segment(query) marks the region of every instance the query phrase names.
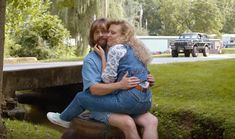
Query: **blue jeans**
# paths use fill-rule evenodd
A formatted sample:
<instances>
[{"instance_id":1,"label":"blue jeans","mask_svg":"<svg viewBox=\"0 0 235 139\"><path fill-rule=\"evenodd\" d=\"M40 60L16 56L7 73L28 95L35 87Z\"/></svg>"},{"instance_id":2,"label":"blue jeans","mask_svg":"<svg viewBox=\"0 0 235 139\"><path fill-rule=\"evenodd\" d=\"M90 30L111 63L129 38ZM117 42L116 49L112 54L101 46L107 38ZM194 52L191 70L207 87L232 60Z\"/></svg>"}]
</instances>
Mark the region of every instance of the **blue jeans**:
<instances>
[{"instance_id":1,"label":"blue jeans","mask_svg":"<svg viewBox=\"0 0 235 139\"><path fill-rule=\"evenodd\" d=\"M92 95L88 92L82 92L78 93L69 105L61 114L60 118L66 121L70 121L75 117L76 117L80 114L86 109L91 110L89 111L104 112L122 113L127 114L133 116L142 114L148 111L151 107L151 97L152 95L149 89L146 93L143 93L139 91L134 88L134 89L122 91L118 91L118 92L102 96Z\"/></svg>"}]
</instances>

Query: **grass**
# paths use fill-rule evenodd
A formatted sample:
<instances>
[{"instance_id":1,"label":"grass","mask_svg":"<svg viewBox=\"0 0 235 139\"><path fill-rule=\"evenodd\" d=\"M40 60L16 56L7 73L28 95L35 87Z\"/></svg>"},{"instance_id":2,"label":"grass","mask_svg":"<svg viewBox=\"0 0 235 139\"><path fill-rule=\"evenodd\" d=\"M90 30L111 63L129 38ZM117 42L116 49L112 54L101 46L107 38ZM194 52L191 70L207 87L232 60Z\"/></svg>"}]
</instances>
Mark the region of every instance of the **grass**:
<instances>
[{"instance_id":1,"label":"grass","mask_svg":"<svg viewBox=\"0 0 235 139\"><path fill-rule=\"evenodd\" d=\"M223 48L222 51L223 54L235 54L235 48Z\"/></svg>"},{"instance_id":2,"label":"grass","mask_svg":"<svg viewBox=\"0 0 235 139\"><path fill-rule=\"evenodd\" d=\"M4 123L7 128L7 139L57 139L61 138L62 134L54 129L43 126L32 124L28 122L24 121L20 121L14 120L4 119Z\"/></svg>"},{"instance_id":3,"label":"grass","mask_svg":"<svg viewBox=\"0 0 235 139\"><path fill-rule=\"evenodd\" d=\"M152 111L159 119L159 136L163 139L175 139L200 138L216 139L220 138L231 139L235 139L235 69L234 71L235 64L235 59L229 59L231 60L208 61L199 62L179 63L152 65L149 66L151 72L154 76L157 84L152 88L153 94L153 99L154 103ZM61 133L48 127L30 124L31 123L9 120L4 120L8 131L7 137L10 139L43 139L47 138L52 139L57 139L61 137Z\"/></svg>"},{"instance_id":4,"label":"grass","mask_svg":"<svg viewBox=\"0 0 235 139\"><path fill-rule=\"evenodd\" d=\"M54 59L40 60L42 62L53 62L66 61L82 61L84 57L77 57L73 56L75 57L67 57Z\"/></svg>"},{"instance_id":5,"label":"grass","mask_svg":"<svg viewBox=\"0 0 235 139\"><path fill-rule=\"evenodd\" d=\"M168 53L164 54L160 54L152 55L153 58L164 57L172 57L171 54L166 54Z\"/></svg>"},{"instance_id":6,"label":"grass","mask_svg":"<svg viewBox=\"0 0 235 139\"><path fill-rule=\"evenodd\" d=\"M160 137L163 138L229 138L235 138L235 93L235 73L234 69L235 65L235 59L232 60L210 61L204 62L182 63L155 65L151 65L150 68L151 73L155 76L156 85L153 89L153 96L154 104L158 106L153 108L153 112L160 118Z\"/></svg>"}]
</instances>

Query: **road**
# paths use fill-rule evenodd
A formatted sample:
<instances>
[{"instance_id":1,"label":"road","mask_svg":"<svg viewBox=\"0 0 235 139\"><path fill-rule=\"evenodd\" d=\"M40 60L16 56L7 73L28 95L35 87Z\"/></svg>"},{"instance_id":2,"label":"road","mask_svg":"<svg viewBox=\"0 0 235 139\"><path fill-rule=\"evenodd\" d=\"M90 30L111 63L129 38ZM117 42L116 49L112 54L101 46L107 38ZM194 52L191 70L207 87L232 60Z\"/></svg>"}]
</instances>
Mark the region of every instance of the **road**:
<instances>
[{"instance_id":1,"label":"road","mask_svg":"<svg viewBox=\"0 0 235 139\"><path fill-rule=\"evenodd\" d=\"M235 54L228 54L224 55L226 54L222 55L221 54L219 55L210 55L207 57L200 56L198 57L173 57L175 58L171 57L164 57L154 58L151 63L152 64L165 64L169 63L184 62L189 62L202 61L217 60L227 59L231 59L235 58Z\"/></svg>"},{"instance_id":2,"label":"road","mask_svg":"<svg viewBox=\"0 0 235 139\"><path fill-rule=\"evenodd\" d=\"M169 57L165 57L153 58L151 64L163 64L181 62L189 62L202 61L215 60L230 59L235 58L235 54L227 54L225 55L211 55L207 57L200 56L198 57L179 57L175 58ZM43 68L60 67L73 66L82 65L82 61L74 61L70 62L56 62L40 63L22 64L8 64L4 65L4 66L3 70L6 71L18 70L33 69Z\"/></svg>"},{"instance_id":3,"label":"road","mask_svg":"<svg viewBox=\"0 0 235 139\"><path fill-rule=\"evenodd\" d=\"M4 71L10 71L30 69L48 68L57 67L75 66L82 65L83 62L81 61L70 61L72 62L68 61L70 62L46 62L42 63L40 62L36 63L32 63L26 64L28 63L20 64L8 64L4 65L3 70Z\"/></svg>"}]
</instances>

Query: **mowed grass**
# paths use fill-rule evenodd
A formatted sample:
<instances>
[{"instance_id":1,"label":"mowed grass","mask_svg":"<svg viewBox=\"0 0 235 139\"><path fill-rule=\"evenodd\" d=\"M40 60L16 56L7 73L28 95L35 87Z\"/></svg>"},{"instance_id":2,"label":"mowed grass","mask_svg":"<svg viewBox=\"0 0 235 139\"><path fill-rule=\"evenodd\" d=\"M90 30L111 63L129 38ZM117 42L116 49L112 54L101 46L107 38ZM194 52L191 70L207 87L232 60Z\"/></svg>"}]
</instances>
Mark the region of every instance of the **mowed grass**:
<instances>
[{"instance_id":1,"label":"mowed grass","mask_svg":"<svg viewBox=\"0 0 235 139\"><path fill-rule=\"evenodd\" d=\"M58 131L48 127L34 124L28 123L30 122L22 121L12 120L4 119L4 123L6 127L7 131L7 133L6 138L9 139L60 139L62 135L63 134Z\"/></svg>"},{"instance_id":2,"label":"mowed grass","mask_svg":"<svg viewBox=\"0 0 235 139\"><path fill-rule=\"evenodd\" d=\"M223 48L222 51L223 54L235 54L235 48Z\"/></svg>"},{"instance_id":3,"label":"mowed grass","mask_svg":"<svg viewBox=\"0 0 235 139\"><path fill-rule=\"evenodd\" d=\"M230 60L225 60L201 62L179 63L170 64L152 65L149 67L151 72L154 76L157 84L152 88L153 94L153 98L154 104L153 111L159 118L160 123L159 125L160 137L165 138L235 138L235 59Z\"/></svg>"}]
</instances>

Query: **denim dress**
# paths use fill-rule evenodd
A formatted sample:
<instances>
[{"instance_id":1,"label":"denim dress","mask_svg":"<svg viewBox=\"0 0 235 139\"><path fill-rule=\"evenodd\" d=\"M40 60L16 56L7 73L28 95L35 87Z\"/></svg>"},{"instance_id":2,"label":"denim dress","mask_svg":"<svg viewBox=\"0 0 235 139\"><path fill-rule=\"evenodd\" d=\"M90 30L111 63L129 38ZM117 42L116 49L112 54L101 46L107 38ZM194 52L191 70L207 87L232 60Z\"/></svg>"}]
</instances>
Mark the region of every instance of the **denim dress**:
<instances>
[{"instance_id":1,"label":"denim dress","mask_svg":"<svg viewBox=\"0 0 235 139\"><path fill-rule=\"evenodd\" d=\"M131 88L133 89L125 90L121 90L115 91L120 99L120 102L123 106L123 111L126 111L126 113L131 114L141 114L147 112L151 107L151 100L152 94L150 89L146 89L148 90L144 92L136 89L137 88ZM136 57L134 52L132 48L129 45L125 44L124 46L126 47L127 51L127 52L124 57L121 58L119 62L119 66L117 71L118 75L117 81L120 81L123 77L126 72L128 72L128 76L130 77L134 76L139 78L141 83L147 81L148 71L147 67Z\"/></svg>"}]
</instances>

